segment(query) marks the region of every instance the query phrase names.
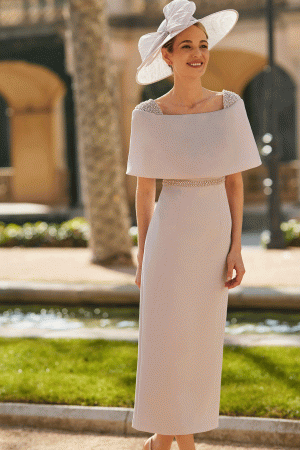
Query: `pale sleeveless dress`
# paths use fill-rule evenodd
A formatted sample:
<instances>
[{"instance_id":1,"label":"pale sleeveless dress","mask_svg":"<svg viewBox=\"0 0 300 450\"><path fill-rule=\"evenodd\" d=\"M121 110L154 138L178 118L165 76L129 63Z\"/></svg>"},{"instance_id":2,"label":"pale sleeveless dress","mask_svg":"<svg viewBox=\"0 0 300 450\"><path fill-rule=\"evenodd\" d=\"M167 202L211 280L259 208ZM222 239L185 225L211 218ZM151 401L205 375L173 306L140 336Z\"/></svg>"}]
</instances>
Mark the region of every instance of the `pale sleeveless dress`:
<instances>
[{"instance_id":1,"label":"pale sleeveless dress","mask_svg":"<svg viewBox=\"0 0 300 450\"><path fill-rule=\"evenodd\" d=\"M231 232L231 216L225 186L225 176L214 178L204 178L185 180L164 180L160 195L146 235L141 276L138 357L135 398L132 426L136 430L169 435L193 434L218 428L223 350L228 299L228 288L224 286L227 272L226 258L230 248ZM163 114L157 103L151 99L139 104L135 107L156 114ZM223 90L223 108L228 107L240 98L235 92Z\"/></svg>"}]
</instances>

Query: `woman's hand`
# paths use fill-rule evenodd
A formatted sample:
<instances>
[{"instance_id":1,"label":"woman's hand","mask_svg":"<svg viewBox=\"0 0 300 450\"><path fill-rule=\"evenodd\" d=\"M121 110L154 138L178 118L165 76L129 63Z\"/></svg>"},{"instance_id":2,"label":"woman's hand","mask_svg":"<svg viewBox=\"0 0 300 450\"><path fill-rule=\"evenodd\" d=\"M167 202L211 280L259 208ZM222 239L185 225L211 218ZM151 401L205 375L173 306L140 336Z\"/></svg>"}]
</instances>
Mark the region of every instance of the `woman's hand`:
<instances>
[{"instance_id":1,"label":"woman's hand","mask_svg":"<svg viewBox=\"0 0 300 450\"><path fill-rule=\"evenodd\" d=\"M240 284L245 273L245 270L240 250L231 249L227 256L227 280L224 285L230 289ZM236 277L232 279L233 269L235 269L236 273Z\"/></svg>"}]
</instances>

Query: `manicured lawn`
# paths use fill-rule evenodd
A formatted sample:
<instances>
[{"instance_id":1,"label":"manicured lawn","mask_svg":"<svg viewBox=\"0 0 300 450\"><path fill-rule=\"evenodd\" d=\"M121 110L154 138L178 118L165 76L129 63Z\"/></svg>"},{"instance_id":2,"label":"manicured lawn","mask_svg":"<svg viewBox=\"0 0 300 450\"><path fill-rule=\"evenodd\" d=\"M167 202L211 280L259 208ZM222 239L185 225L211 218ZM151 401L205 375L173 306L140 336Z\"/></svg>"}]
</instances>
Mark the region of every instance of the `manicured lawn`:
<instances>
[{"instance_id":1,"label":"manicured lawn","mask_svg":"<svg viewBox=\"0 0 300 450\"><path fill-rule=\"evenodd\" d=\"M0 402L20 402L100 406L134 407L135 382L137 361L137 344L125 341L118 341L75 339L4 338L0 338ZM300 419L300 347L278 347L224 347L221 395L220 414L231 415Z\"/></svg>"},{"instance_id":2,"label":"manicured lawn","mask_svg":"<svg viewBox=\"0 0 300 450\"><path fill-rule=\"evenodd\" d=\"M244 416L300 419L300 347L281 347L277 346L271 347L262 346L260 347L224 347L224 351L221 392L220 413L227 415L239 415Z\"/></svg>"}]
</instances>

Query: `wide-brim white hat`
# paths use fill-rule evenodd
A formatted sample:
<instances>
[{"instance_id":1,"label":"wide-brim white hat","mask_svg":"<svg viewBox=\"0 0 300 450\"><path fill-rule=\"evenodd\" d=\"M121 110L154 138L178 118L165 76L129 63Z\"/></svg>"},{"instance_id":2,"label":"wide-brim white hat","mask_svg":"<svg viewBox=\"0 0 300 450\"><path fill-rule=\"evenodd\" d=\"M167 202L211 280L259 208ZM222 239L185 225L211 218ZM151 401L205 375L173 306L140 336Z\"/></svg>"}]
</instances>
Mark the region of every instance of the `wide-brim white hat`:
<instances>
[{"instance_id":1,"label":"wide-brim white hat","mask_svg":"<svg viewBox=\"0 0 300 450\"><path fill-rule=\"evenodd\" d=\"M201 22L204 26L208 35L208 51L212 48L226 36L232 29L238 20L239 14L235 9L228 9L219 11L206 16L200 19L195 19L193 15L196 9L196 5L193 1L185 0L173 0L164 7L163 11L165 18L158 28L156 32L148 33L142 36L139 40L138 47L142 60L141 65L137 68L136 79L137 83L143 85L151 84L167 77L173 74L171 69L162 57L161 49L163 45L179 33L197 22Z\"/></svg>"}]
</instances>

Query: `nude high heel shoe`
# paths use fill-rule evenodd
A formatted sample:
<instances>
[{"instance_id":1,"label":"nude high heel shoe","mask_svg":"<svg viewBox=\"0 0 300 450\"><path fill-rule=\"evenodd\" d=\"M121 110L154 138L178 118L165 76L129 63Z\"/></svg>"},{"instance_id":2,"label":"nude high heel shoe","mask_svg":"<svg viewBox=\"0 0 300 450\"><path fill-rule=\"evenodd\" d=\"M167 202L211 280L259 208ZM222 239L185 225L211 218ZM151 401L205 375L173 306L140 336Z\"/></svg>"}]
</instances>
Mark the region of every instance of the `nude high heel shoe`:
<instances>
[{"instance_id":1,"label":"nude high heel shoe","mask_svg":"<svg viewBox=\"0 0 300 450\"><path fill-rule=\"evenodd\" d=\"M149 440L148 447L149 450L152 450L152 437L154 436L151 436ZM148 439L144 442L144 445L143 450L147 450L145 446L146 443Z\"/></svg>"}]
</instances>

